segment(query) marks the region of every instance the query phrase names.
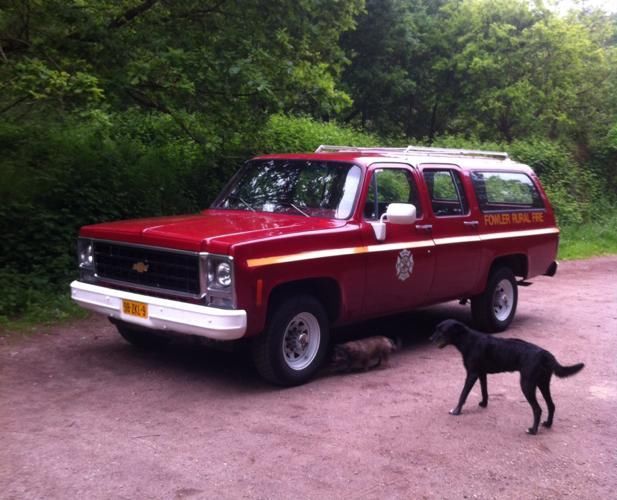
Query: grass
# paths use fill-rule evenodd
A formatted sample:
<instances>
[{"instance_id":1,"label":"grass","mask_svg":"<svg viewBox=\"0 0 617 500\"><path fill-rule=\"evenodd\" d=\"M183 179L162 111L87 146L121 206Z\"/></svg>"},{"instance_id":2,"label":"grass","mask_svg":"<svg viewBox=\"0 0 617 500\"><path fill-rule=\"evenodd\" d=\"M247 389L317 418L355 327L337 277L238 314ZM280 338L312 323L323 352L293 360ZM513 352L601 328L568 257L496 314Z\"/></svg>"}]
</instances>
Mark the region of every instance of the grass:
<instances>
[{"instance_id":1,"label":"grass","mask_svg":"<svg viewBox=\"0 0 617 500\"><path fill-rule=\"evenodd\" d=\"M32 332L37 328L43 325L55 324L74 319L84 318L88 312L77 306L70 298L68 293L64 294L51 292L39 296L38 295L36 300L27 304L22 312L16 317L8 317L0 314L0 337L8 335L12 333L27 334Z\"/></svg>"},{"instance_id":2,"label":"grass","mask_svg":"<svg viewBox=\"0 0 617 500\"><path fill-rule=\"evenodd\" d=\"M617 254L617 211L607 215L599 220L581 225L577 225L565 226L561 228L561 232L559 254L559 259L566 260L589 258L595 256Z\"/></svg>"}]
</instances>

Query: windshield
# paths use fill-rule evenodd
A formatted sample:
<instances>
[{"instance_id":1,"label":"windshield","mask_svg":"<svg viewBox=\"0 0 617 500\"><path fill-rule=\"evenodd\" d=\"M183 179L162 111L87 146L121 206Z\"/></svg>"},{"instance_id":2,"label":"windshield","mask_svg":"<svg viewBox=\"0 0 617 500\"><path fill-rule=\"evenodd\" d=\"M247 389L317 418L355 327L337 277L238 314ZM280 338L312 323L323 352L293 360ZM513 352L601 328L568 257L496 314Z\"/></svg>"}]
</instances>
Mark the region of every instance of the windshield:
<instances>
[{"instance_id":1,"label":"windshield","mask_svg":"<svg viewBox=\"0 0 617 500\"><path fill-rule=\"evenodd\" d=\"M234 209L252 211L284 213L308 217L321 217L345 219L351 216L361 176L361 167L348 163L302 160L253 160L246 164L220 198L214 203L213 208Z\"/></svg>"}]
</instances>

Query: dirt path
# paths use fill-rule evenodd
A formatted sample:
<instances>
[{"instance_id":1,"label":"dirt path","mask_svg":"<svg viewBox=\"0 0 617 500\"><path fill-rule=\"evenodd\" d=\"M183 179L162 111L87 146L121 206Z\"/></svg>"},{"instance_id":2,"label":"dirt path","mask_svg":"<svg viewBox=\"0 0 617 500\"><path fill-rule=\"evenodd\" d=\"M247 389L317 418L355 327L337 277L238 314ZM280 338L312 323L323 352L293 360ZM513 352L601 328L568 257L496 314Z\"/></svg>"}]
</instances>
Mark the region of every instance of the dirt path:
<instances>
[{"instance_id":1,"label":"dirt path","mask_svg":"<svg viewBox=\"0 0 617 500\"><path fill-rule=\"evenodd\" d=\"M474 388L461 417L448 415L462 387L464 372L459 354L452 348L438 350L425 340L435 323L450 316L467 321L469 310L454 303L362 326L363 333L402 334L404 346L393 358L390 368L360 374L323 376L308 385L283 391L260 382L243 354L216 352L181 344L165 352L141 352L126 344L107 321L98 317L44 330L28 339L14 335L0 340L0 499L200 498L348 498L352 499L417 498L615 498L617 479L617 257L563 263L556 278L539 278L531 287L520 289L519 316L507 334L537 343L551 350L563 364L585 361L585 370L570 379L553 379L553 396L557 406L554 428L532 437L523 432L531 424L532 414L520 390L516 373L489 376L489 408L478 408L479 387Z\"/></svg>"}]
</instances>

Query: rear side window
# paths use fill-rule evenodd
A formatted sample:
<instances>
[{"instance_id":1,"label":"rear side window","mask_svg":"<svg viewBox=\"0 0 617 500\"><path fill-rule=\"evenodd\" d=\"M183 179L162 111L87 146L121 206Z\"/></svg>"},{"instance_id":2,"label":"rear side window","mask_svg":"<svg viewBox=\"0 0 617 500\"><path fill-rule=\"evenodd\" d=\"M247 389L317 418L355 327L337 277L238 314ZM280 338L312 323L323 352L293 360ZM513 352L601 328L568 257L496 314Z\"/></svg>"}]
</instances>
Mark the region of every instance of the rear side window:
<instances>
[{"instance_id":1,"label":"rear side window","mask_svg":"<svg viewBox=\"0 0 617 500\"><path fill-rule=\"evenodd\" d=\"M529 176L523 173L499 172L482 172L476 171L471 173L472 182L481 210L485 212L508 210L541 209L545 208L542 199L535 185Z\"/></svg>"},{"instance_id":2,"label":"rear side window","mask_svg":"<svg viewBox=\"0 0 617 500\"><path fill-rule=\"evenodd\" d=\"M468 204L459 174L455 171L450 169L426 169L422 172L430 195L433 213L437 216L458 216L468 214Z\"/></svg>"}]
</instances>

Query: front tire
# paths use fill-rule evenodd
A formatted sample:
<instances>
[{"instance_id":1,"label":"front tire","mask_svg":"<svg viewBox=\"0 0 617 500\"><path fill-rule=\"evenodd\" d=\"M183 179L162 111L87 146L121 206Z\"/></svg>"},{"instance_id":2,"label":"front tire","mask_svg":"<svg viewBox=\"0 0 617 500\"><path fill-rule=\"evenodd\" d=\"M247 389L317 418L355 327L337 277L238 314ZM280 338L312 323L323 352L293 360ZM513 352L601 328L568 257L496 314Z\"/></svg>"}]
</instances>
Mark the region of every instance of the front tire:
<instances>
[{"instance_id":1,"label":"front tire","mask_svg":"<svg viewBox=\"0 0 617 500\"><path fill-rule=\"evenodd\" d=\"M513 273L509 267L501 267L494 270L490 275L485 289L483 293L472 298L471 303L471 309L474 322L479 329L488 332L500 332L506 330L512 321L516 311L518 299L518 293L517 284Z\"/></svg>"},{"instance_id":2,"label":"front tire","mask_svg":"<svg viewBox=\"0 0 617 500\"><path fill-rule=\"evenodd\" d=\"M293 386L305 383L314 375L323 363L327 352L329 337L329 322L324 308L318 300L308 295L298 295L275 305L269 319L265 332L255 339L253 346L253 356L255 365L260 375L269 382L284 386Z\"/></svg>"}]
</instances>

